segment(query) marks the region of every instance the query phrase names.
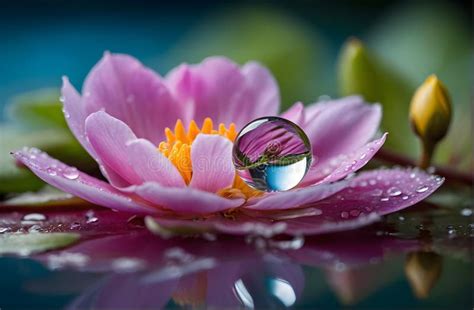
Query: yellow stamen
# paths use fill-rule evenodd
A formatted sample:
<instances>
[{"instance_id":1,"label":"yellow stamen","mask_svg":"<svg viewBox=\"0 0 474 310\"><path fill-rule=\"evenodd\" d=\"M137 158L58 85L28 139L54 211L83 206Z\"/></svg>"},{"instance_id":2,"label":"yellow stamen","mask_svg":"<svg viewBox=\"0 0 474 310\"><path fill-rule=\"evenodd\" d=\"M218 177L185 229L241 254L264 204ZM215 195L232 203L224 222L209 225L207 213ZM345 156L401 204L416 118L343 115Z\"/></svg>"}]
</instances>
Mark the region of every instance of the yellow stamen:
<instances>
[{"instance_id":1,"label":"yellow stamen","mask_svg":"<svg viewBox=\"0 0 474 310\"><path fill-rule=\"evenodd\" d=\"M193 119L190 123L187 132L182 121L178 120L174 128L174 132L167 127L165 130L166 141L161 142L158 147L158 150L171 161L178 170L187 184L191 181L192 175L191 152L191 145L199 133L219 135L228 139L233 142L238 134L236 130L235 124L231 123L227 129L223 123L219 124L217 131L213 127L213 123L210 118L206 118L203 123L200 129ZM219 190L217 194L226 198L248 198L262 195L262 193L251 188L236 174L232 187Z\"/></svg>"}]
</instances>

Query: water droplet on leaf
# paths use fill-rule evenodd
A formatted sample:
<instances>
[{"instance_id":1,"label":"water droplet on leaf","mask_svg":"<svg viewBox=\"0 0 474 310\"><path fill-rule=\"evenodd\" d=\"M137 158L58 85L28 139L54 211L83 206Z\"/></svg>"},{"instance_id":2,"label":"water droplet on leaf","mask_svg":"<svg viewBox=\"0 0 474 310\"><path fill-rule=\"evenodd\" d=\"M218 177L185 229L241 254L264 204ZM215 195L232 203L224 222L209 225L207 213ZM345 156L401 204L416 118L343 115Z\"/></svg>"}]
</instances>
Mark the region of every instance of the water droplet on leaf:
<instances>
[{"instance_id":1,"label":"water droplet on leaf","mask_svg":"<svg viewBox=\"0 0 474 310\"><path fill-rule=\"evenodd\" d=\"M277 117L265 117L253 121L245 126L240 132L234 143L233 154L233 161L238 174L249 186L262 191L285 191L295 187L300 183L310 166L312 158L311 145L305 133L295 124L285 119Z\"/></svg>"}]
</instances>

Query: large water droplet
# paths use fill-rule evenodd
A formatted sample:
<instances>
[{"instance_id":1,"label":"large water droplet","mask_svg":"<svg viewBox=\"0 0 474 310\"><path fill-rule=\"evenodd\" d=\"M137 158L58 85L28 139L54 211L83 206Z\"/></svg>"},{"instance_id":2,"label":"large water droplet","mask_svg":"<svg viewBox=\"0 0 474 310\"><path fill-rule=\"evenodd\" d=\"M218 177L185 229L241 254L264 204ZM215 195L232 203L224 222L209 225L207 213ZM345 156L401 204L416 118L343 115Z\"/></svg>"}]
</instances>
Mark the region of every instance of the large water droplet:
<instances>
[{"instance_id":1,"label":"large water droplet","mask_svg":"<svg viewBox=\"0 0 474 310\"><path fill-rule=\"evenodd\" d=\"M233 154L233 159L238 175L250 186L256 189L264 191L286 191L298 185L305 175L309 168L311 163L312 155L310 143L305 133L295 124L285 119L277 117L265 117L253 121L245 126L240 132L234 143Z\"/></svg>"}]
</instances>

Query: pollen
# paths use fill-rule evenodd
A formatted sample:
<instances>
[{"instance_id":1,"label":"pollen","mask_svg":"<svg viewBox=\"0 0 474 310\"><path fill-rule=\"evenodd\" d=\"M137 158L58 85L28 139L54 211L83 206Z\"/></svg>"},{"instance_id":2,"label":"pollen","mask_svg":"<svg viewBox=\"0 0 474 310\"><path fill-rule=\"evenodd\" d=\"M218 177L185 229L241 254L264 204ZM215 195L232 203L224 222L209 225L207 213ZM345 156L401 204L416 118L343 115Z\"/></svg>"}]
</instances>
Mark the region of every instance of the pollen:
<instances>
[{"instance_id":1,"label":"pollen","mask_svg":"<svg viewBox=\"0 0 474 310\"><path fill-rule=\"evenodd\" d=\"M238 133L233 122L227 127L221 122L216 129L211 118L206 118L200 128L193 119L190 123L187 130L181 120L178 120L175 125L174 130L167 128L165 130L166 141L161 142L158 147L159 151L170 160L177 169L187 184L191 182L192 174L191 147L193 142L199 133L217 135L227 138L233 143ZM227 198L248 198L261 195L261 192L255 190L249 187L241 178L236 175L232 187L219 190L218 195Z\"/></svg>"}]
</instances>

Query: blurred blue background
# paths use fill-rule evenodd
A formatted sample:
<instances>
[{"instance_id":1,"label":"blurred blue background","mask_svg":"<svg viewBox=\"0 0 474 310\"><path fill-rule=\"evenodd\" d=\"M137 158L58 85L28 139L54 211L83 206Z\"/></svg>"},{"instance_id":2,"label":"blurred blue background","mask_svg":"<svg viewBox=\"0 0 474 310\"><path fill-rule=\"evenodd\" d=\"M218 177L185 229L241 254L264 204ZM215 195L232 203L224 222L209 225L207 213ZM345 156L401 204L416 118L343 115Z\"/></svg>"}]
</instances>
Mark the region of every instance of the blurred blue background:
<instances>
[{"instance_id":1,"label":"blurred blue background","mask_svg":"<svg viewBox=\"0 0 474 310\"><path fill-rule=\"evenodd\" d=\"M283 93L286 100L314 100L321 94L336 95L334 64L342 43L351 35L370 40L372 34L394 18L394 14L405 14L406 8L426 5L447 7L446 13L453 15L468 27L471 16L471 1L379 1L375 0L343 1L227 1L172 2L164 4L159 1L107 1L99 3L95 1L5 1L0 4L0 36L2 44L0 51L0 105L4 106L10 97L19 93L45 87L59 87L61 75L67 75L78 88L90 69L99 59L105 50L132 54L163 74L182 61L198 61L207 55L226 53L226 43L230 50L227 54L242 62L252 56L270 64L272 70L275 66L270 58L275 49L291 48L289 55L299 55L311 62L305 67L313 73L303 73L315 82L308 86L311 90L297 97L289 90ZM277 40L278 44L255 46L256 38L239 38L242 50L236 51L237 42L226 42L241 25L248 25L264 41L279 34L272 25L288 29L289 33ZM299 60L281 58L277 61L292 63ZM434 27L445 27L441 19ZM198 53L189 49L199 49ZM298 41L291 41L298 36Z\"/></svg>"}]
</instances>

